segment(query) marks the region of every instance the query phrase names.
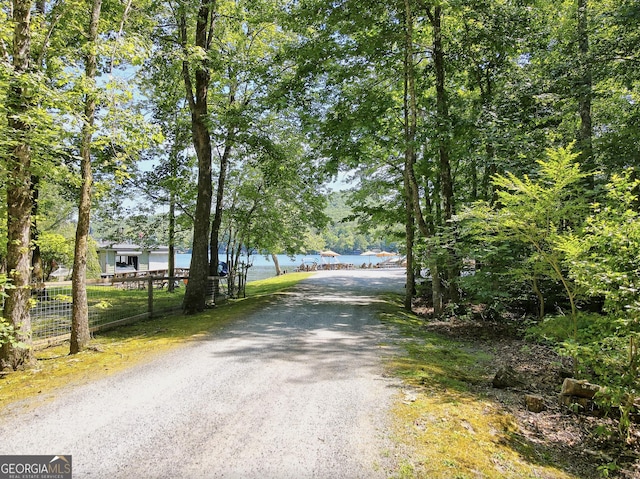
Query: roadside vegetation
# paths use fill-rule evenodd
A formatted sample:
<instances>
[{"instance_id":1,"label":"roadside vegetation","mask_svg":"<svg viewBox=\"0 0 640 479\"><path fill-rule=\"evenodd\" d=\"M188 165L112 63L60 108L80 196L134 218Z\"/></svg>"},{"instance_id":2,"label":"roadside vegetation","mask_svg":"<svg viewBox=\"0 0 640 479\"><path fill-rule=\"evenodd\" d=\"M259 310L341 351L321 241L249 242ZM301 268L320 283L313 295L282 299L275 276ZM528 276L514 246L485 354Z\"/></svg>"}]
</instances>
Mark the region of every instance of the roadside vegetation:
<instances>
[{"instance_id":1,"label":"roadside vegetation","mask_svg":"<svg viewBox=\"0 0 640 479\"><path fill-rule=\"evenodd\" d=\"M419 314L403 311L400 297L388 297L382 316L382 321L400 332L400 338L392 342L401 351L387 363L390 373L402 379L403 385L392 414L394 439L399 449L397 470L391 477L398 479L546 478L551 479L593 479L605 477L634 478L638 472L638 431L634 428L629 442L618 433L618 421L607 415L588 415L560 404L559 397L564 361L553 348L524 337L518 325L507 325L475 318L453 316L446 320L434 320L417 308ZM494 387L493 382L496 372L506 365L522 373L523 383L517 387L504 389ZM524 397L531 389L544 398L545 406L541 413L527 410Z\"/></svg>"}]
</instances>

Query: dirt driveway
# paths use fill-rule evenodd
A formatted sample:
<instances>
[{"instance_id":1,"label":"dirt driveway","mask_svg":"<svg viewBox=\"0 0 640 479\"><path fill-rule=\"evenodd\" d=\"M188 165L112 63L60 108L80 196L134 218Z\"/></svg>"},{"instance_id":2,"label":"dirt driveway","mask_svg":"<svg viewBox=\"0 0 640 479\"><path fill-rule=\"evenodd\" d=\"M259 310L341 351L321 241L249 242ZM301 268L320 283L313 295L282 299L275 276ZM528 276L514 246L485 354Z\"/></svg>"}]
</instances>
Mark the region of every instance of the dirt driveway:
<instances>
[{"instance_id":1,"label":"dirt driveway","mask_svg":"<svg viewBox=\"0 0 640 479\"><path fill-rule=\"evenodd\" d=\"M389 351L380 345L392 333L377 321L375 312L376 294L387 291L403 292L404 272L397 270L358 270L352 271L321 272L281 296L257 314L235 321L230 327L119 374L59 393L52 401L0 423L0 454L72 455L75 478L258 478L262 479L309 478L329 479L386 477L393 454L387 436L388 409L397 392L397 384L383 375L382 358Z\"/></svg>"}]
</instances>

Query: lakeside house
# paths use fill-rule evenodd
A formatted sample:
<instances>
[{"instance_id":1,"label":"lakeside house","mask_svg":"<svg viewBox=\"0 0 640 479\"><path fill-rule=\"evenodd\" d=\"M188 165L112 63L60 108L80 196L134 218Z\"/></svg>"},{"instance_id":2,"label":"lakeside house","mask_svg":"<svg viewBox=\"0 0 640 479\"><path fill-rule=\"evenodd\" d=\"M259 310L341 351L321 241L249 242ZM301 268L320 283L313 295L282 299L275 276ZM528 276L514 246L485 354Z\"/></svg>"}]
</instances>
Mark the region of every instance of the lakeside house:
<instances>
[{"instance_id":1,"label":"lakeside house","mask_svg":"<svg viewBox=\"0 0 640 479\"><path fill-rule=\"evenodd\" d=\"M129 243L115 243L98 243L97 252L103 277L110 277L117 273L155 271L168 269L169 255L169 248L166 246L144 247Z\"/></svg>"}]
</instances>

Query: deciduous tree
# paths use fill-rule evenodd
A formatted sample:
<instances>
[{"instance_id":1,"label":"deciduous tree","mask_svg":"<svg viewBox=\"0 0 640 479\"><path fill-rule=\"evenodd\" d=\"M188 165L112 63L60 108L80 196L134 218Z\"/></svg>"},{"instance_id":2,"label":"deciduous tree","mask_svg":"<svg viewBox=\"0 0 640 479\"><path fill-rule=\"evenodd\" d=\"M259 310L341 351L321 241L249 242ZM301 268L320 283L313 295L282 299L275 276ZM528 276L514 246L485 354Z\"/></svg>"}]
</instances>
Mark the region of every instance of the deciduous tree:
<instances>
[{"instance_id":1,"label":"deciduous tree","mask_svg":"<svg viewBox=\"0 0 640 479\"><path fill-rule=\"evenodd\" d=\"M187 285L183 306L184 313L191 314L204 310L208 285L209 245L210 219L213 193L212 180L212 149L208 100L211 76L213 31L217 16L217 2L213 0L200 0L195 13L186 2L177 4L174 11L178 30L178 41L182 51L182 72L187 101L191 114L191 127L193 142L198 162L198 186L195 212L192 255L190 266L190 279Z\"/></svg>"},{"instance_id":2,"label":"deciduous tree","mask_svg":"<svg viewBox=\"0 0 640 479\"><path fill-rule=\"evenodd\" d=\"M97 49L98 29L102 4L102 0L93 0L89 20L85 59L85 85L86 89L80 152L82 184L80 190L72 279L72 289L73 303L70 348L70 353L75 354L85 349L90 340L87 293L86 288L87 254L92 196L93 176L91 161L91 150L96 108L96 97L95 84L97 73Z\"/></svg>"},{"instance_id":3,"label":"deciduous tree","mask_svg":"<svg viewBox=\"0 0 640 479\"><path fill-rule=\"evenodd\" d=\"M31 347L31 325L29 311L30 287L31 212L33 207L31 185L32 171L32 152L30 142L30 134L33 127L33 99L37 83L30 66L31 60L31 0L14 0L12 4L13 16L13 49L11 53L12 63L9 90L7 94L7 133L9 137L9 153L6 157L5 169L11 173L6 184L7 220L7 268L11 284L4 303L3 316L10 323L18 343L10 342L3 343L0 352L0 367L15 369L31 365L35 359Z\"/></svg>"}]
</instances>

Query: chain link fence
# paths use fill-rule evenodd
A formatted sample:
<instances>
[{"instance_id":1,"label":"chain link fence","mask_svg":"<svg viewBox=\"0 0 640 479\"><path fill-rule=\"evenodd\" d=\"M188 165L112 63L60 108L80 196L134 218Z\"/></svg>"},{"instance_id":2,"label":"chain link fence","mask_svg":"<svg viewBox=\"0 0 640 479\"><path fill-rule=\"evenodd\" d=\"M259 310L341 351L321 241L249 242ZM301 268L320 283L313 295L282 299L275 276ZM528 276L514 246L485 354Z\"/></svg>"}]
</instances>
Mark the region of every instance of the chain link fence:
<instances>
[{"instance_id":1,"label":"chain link fence","mask_svg":"<svg viewBox=\"0 0 640 479\"><path fill-rule=\"evenodd\" d=\"M188 277L173 277L135 276L111 278L108 282L94 283L87 285L87 293L89 312L89 326L91 333L159 315L181 310ZM61 342L70 338L73 301L71 283L48 283L45 288L33 289L33 304L30 310L33 343L37 348ZM229 279L225 277L210 277L206 302L207 306L212 307L217 303L223 302L229 295ZM231 292L238 290L237 285L232 284ZM169 291L169 283L173 281L173 291Z\"/></svg>"}]
</instances>

